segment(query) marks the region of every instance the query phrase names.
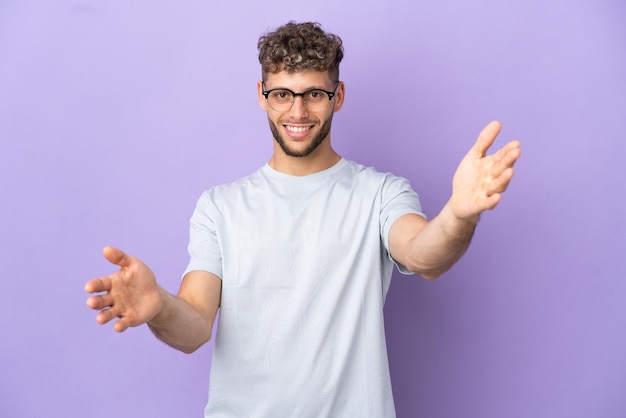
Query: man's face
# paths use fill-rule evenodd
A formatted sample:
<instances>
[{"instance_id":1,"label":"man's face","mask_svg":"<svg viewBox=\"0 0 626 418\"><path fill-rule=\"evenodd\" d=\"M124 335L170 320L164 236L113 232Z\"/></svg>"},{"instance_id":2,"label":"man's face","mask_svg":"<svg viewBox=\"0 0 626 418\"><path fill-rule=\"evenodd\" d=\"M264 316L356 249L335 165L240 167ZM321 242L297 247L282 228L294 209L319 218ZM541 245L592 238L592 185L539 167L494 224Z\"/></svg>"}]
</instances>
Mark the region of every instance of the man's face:
<instances>
[{"instance_id":1,"label":"man's face","mask_svg":"<svg viewBox=\"0 0 626 418\"><path fill-rule=\"evenodd\" d=\"M307 157L321 148L330 147L328 139L332 121L333 113L341 108L343 101L344 83L339 83L334 97L326 103L323 109L314 112L307 108L301 96L295 97L292 107L287 110L280 112L273 109L262 94L263 87L268 90L279 88L285 88L297 93L301 93L311 89L334 90L336 83L331 80L327 72L309 71L291 73L281 72L274 74L268 74L263 86L261 82L258 83L259 99L262 108L267 112L270 128L277 143L285 154L292 157Z\"/></svg>"}]
</instances>

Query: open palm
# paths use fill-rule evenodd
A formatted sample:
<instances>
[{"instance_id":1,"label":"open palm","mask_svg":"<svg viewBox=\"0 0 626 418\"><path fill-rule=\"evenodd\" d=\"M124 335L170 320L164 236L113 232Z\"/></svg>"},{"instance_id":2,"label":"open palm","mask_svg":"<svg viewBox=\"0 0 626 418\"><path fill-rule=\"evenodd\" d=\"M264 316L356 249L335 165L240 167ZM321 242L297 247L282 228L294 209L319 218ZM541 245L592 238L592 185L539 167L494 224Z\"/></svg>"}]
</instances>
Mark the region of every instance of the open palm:
<instances>
[{"instance_id":1,"label":"open palm","mask_svg":"<svg viewBox=\"0 0 626 418\"><path fill-rule=\"evenodd\" d=\"M493 121L484 128L479 135L476 142L460 163L453 178L452 207L455 215L462 219L474 219L484 211L493 209L501 199L501 193L506 190L514 174L513 166L521 154L519 141L511 141L491 155L487 156L487 151L494 142L501 129L501 124L497 121Z\"/></svg>"},{"instance_id":2,"label":"open palm","mask_svg":"<svg viewBox=\"0 0 626 418\"><path fill-rule=\"evenodd\" d=\"M98 323L105 324L115 318L119 318L113 327L116 331L121 332L130 327L138 326L149 321L160 312L162 305L159 289L152 271L137 258L126 254L120 250L112 247L104 247L103 256L110 262L121 268L113 274L91 280L85 285L85 290L89 293L104 293L99 295L92 296L87 299L87 305L91 308L99 311L96 319Z\"/></svg>"}]
</instances>

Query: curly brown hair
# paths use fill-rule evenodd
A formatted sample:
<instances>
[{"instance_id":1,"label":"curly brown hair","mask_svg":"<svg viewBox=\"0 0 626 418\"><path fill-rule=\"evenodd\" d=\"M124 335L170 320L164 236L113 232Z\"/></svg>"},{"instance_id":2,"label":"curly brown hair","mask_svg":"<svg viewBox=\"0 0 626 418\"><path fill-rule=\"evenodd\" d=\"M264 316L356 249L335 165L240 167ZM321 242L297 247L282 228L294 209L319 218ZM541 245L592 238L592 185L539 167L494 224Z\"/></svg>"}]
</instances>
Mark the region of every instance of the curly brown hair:
<instances>
[{"instance_id":1,"label":"curly brown hair","mask_svg":"<svg viewBox=\"0 0 626 418\"><path fill-rule=\"evenodd\" d=\"M319 23L310 22L298 23L291 21L272 32L268 32L260 37L258 42L259 60L262 66L263 81L268 73L277 73L284 70L289 73L309 70L318 71L328 71L331 79L335 82L339 81L339 65L343 57L343 51L342 40L336 35L324 32Z\"/></svg>"}]
</instances>

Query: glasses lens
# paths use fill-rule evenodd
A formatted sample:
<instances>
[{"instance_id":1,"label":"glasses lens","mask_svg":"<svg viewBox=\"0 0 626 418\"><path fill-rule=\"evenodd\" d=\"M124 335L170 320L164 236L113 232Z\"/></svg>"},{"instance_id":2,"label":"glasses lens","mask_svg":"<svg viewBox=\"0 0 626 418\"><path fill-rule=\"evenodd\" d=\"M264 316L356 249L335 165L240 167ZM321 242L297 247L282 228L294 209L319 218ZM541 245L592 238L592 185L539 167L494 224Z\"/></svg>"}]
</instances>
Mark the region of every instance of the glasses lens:
<instances>
[{"instance_id":1,"label":"glasses lens","mask_svg":"<svg viewBox=\"0 0 626 418\"><path fill-rule=\"evenodd\" d=\"M324 110L325 106L329 103L329 96L324 91L318 90L312 90L305 93L304 100L306 105L309 110L313 111L317 111Z\"/></svg>"},{"instance_id":2,"label":"glasses lens","mask_svg":"<svg viewBox=\"0 0 626 418\"><path fill-rule=\"evenodd\" d=\"M284 111L288 110L291 106L293 101L293 94L288 90L274 90L269 93L267 98L270 105L274 110L279 111Z\"/></svg>"}]
</instances>

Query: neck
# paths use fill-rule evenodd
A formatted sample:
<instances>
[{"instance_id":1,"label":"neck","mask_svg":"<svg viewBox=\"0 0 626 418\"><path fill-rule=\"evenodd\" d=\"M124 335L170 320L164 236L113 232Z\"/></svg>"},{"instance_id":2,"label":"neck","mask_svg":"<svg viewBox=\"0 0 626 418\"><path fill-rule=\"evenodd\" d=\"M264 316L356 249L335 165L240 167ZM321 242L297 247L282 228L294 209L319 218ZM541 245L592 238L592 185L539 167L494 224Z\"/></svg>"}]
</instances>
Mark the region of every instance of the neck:
<instances>
[{"instance_id":1,"label":"neck","mask_svg":"<svg viewBox=\"0 0 626 418\"><path fill-rule=\"evenodd\" d=\"M268 163L274 170L287 174L297 176L303 176L313 174L327 169L335 165L342 158L330 147L323 149L317 149L309 155L305 157L293 157L285 154L277 143L274 146L274 153Z\"/></svg>"}]
</instances>

